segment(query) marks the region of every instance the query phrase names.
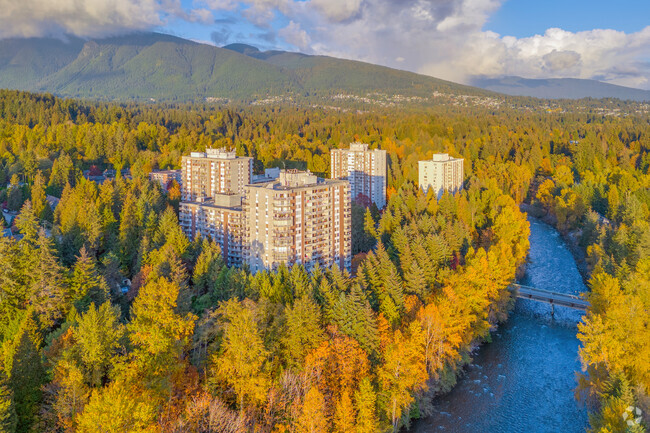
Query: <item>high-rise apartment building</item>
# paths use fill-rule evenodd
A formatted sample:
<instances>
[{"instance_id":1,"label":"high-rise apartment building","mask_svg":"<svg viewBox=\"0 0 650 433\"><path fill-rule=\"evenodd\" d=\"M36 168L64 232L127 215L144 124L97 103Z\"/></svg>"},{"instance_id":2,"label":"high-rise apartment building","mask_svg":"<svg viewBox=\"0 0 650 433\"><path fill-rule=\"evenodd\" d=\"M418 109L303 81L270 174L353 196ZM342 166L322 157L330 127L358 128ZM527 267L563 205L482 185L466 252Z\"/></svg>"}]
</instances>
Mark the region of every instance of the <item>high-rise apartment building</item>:
<instances>
[{"instance_id":1,"label":"high-rise apartment building","mask_svg":"<svg viewBox=\"0 0 650 433\"><path fill-rule=\"evenodd\" d=\"M351 259L350 193L348 181L319 178L308 172L293 170L282 170L277 180L246 186L243 210L246 228L244 236L244 262L248 264L253 273L263 269L273 269L282 263L289 265L302 263L308 270L318 263L323 266L337 265L343 269L350 269Z\"/></svg>"},{"instance_id":2,"label":"high-rise apartment building","mask_svg":"<svg viewBox=\"0 0 650 433\"><path fill-rule=\"evenodd\" d=\"M445 190L454 193L462 189L464 173L463 158L454 158L446 154L434 154L431 160L419 161L419 185L426 194L431 188L439 199L443 194Z\"/></svg>"},{"instance_id":3,"label":"high-rise apartment building","mask_svg":"<svg viewBox=\"0 0 650 433\"><path fill-rule=\"evenodd\" d=\"M387 172L386 151L377 149L369 151L367 143L351 143L349 149L331 149L331 179L347 179L350 183L351 197L356 200L360 194L366 197L380 209L386 206L386 192Z\"/></svg>"},{"instance_id":4,"label":"high-rise apartment building","mask_svg":"<svg viewBox=\"0 0 650 433\"><path fill-rule=\"evenodd\" d=\"M225 263L231 266L241 266L242 262L243 236L245 229L241 204L243 198L239 195L218 194L213 198L207 201L191 202L181 202L179 214L180 225L184 232L190 239L194 239L197 235L203 237L210 237L220 246Z\"/></svg>"},{"instance_id":5,"label":"high-rise apartment building","mask_svg":"<svg viewBox=\"0 0 650 433\"><path fill-rule=\"evenodd\" d=\"M242 249L244 223L241 203L245 185L251 183L253 158L237 156L234 151L228 151L224 149L207 149L206 152L194 152L182 159L182 190L179 217L181 227L189 238L193 239L197 236L209 236L221 247L224 260L228 265L237 266L242 265Z\"/></svg>"},{"instance_id":6,"label":"high-rise apartment building","mask_svg":"<svg viewBox=\"0 0 650 433\"><path fill-rule=\"evenodd\" d=\"M251 183L253 159L249 157L238 157L234 151L228 151L224 149L207 149L206 152L193 152L189 155L182 158L182 192L181 197L182 201L196 201L200 199L208 199L218 194L242 194L244 186Z\"/></svg>"}]
</instances>

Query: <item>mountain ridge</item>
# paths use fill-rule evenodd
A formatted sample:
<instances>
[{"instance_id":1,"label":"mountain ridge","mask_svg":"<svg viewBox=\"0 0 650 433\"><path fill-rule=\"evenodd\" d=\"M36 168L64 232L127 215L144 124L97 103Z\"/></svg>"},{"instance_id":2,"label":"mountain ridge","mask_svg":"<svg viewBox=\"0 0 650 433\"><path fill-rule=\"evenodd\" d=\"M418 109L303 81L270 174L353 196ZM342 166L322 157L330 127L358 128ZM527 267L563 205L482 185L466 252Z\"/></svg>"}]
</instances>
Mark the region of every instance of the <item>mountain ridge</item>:
<instances>
[{"instance_id":1,"label":"mountain ridge","mask_svg":"<svg viewBox=\"0 0 650 433\"><path fill-rule=\"evenodd\" d=\"M513 96L527 96L548 99L617 98L623 100L630 100L639 102L650 101L650 91L606 83L596 80L567 78L531 79L515 76L506 76L497 78L475 77L470 81L471 85L496 92Z\"/></svg>"},{"instance_id":2,"label":"mountain ridge","mask_svg":"<svg viewBox=\"0 0 650 433\"><path fill-rule=\"evenodd\" d=\"M251 46L239 44L244 54L232 49L217 47L159 33L144 33L127 36L87 40L71 38L66 42L54 39L13 39L0 41L0 87L29 91L48 92L61 96L113 100L153 99L168 100L199 100L207 98L225 98L248 100L274 96L349 93L361 95L373 92L403 93L415 96L427 96L436 91L449 91L483 95L490 92L422 75L361 62L278 51L262 52Z\"/></svg>"},{"instance_id":3,"label":"mountain ridge","mask_svg":"<svg viewBox=\"0 0 650 433\"><path fill-rule=\"evenodd\" d=\"M545 98L615 97L637 101L650 100L650 91L622 87L591 80L567 79L532 80L519 77L490 78L476 77L471 86L459 84L420 74L362 62L331 57L276 50L260 51L257 47L240 43L217 47L161 33L138 33L125 36L86 40L70 36L64 40L49 38L10 39L0 40L0 88L51 93L59 96L107 100L168 100L172 101L233 100L237 101L310 99L355 96L359 105L368 97L411 97L429 103L433 94L491 97L501 94Z\"/></svg>"}]
</instances>

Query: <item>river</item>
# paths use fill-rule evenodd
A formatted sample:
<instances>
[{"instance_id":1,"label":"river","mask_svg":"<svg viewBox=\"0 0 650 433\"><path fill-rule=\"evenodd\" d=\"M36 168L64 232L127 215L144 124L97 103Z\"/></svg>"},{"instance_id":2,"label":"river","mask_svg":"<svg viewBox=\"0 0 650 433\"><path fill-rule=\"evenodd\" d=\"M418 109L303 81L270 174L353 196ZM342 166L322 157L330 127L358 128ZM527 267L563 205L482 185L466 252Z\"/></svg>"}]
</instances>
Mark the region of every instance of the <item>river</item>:
<instances>
[{"instance_id":1,"label":"river","mask_svg":"<svg viewBox=\"0 0 650 433\"><path fill-rule=\"evenodd\" d=\"M417 421L410 430L414 433L437 432L507 433L516 432L554 432L573 433L584 432L588 424L587 409L575 401L573 392L576 386L575 372L579 370L577 327L583 313L560 307L555 307L555 316L551 318L550 305L519 299L507 323L499 327L492 337L492 342L481 347L463 376L451 392L434 400L434 413L430 417ZM531 226L529 263L522 284L552 291L577 294L586 290L573 258L558 232L550 226L536 219L529 218Z\"/></svg>"}]
</instances>

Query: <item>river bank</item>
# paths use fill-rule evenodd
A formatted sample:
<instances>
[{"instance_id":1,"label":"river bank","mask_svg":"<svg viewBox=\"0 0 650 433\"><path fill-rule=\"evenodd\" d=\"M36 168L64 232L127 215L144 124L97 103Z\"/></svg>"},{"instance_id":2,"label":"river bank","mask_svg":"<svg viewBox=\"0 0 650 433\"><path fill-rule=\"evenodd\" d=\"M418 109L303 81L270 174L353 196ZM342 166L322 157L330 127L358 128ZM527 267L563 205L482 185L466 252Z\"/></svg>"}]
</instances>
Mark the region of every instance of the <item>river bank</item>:
<instances>
[{"instance_id":1,"label":"river bank","mask_svg":"<svg viewBox=\"0 0 650 433\"><path fill-rule=\"evenodd\" d=\"M573 392L576 386L574 372L579 370L577 327L582 313L558 307L553 318L550 313L550 306L532 301L518 300L509 320L492 334L492 342L483 346L475 353L473 361L464 371L456 386L449 393L434 399L432 415L415 423L411 431L415 433L438 431L467 432L559 432L582 433L588 424L586 409L575 401ZM586 290L569 246L557 230L540 220L530 217L531 229L529 262L522 283L543 289L578 294Z\"/></svg>"}]
</instances>

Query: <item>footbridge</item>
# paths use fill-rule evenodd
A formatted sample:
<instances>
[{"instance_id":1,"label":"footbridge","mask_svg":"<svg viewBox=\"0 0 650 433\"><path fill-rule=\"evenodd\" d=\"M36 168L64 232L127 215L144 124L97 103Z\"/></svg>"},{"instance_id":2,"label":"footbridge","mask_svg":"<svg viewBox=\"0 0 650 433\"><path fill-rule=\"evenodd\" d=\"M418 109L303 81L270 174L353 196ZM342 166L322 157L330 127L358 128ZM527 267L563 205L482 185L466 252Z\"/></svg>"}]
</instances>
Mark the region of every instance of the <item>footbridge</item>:
<instances>
[{"instance_id":1,"label":"footbridge","mask_svg":"<svg viewBox=\"0 0 650 433\"><path fill-rule=\"evenodd\" d=\"M584 299L574 295L563 293L552 292L528 286L516 284L511 284L510 289L518 298L533 300L550 304L552 307L552 315L554 312L554 305L585 311L589 308L589 302Z\"/></svg>"}]
</instances>

